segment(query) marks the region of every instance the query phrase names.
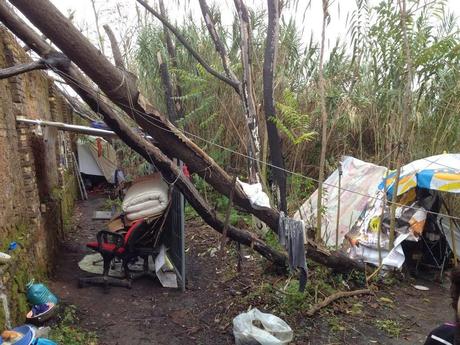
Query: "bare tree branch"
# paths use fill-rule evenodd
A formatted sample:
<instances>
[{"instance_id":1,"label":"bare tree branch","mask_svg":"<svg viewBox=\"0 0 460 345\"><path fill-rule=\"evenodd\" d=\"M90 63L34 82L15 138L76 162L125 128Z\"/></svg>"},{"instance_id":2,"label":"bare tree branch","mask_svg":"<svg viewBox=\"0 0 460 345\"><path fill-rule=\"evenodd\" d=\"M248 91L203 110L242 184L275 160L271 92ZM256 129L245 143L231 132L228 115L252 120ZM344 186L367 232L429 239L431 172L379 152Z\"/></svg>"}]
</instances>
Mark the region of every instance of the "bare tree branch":
<instances>
[{"instance_id":1,"label":"bare tree branch","mask_svg":"<svg viewBox=\"0 0 460 345\"><path fill-rule=\"evenodd\" d=\"M207 27L209 33L214 43L217 52L220 55L223 67L227 76L228 77L236 82L241 83L236 76L230 68L230 62L225 46L221 40L218 34L211 16L210 10L205 0L199 0L200 5L203 17Z\"/></svg>"},{"instance_id":2,"label":"bare tree branch","mask_svg":"<svg viewBox=\"0 0 460 345\"><path fill-rule=\"evenodd\" d=\"M36 70L46 69L48 68L42 59L37 61L35 61L28 63L18 65L2 69L0 69L0 79L4 79L31 71Z\"/></svg>"},{"instance_id":3,"label":"bare tree branch","mask_svg":"<svg viewBox=\"0 0 460 345\"><path fill-rule=\"evenodd\" d=\"M125 70L125 67L121 52L114 34L109 25L105 24L103 27L108 37L111 44L112 52L115 64L119 69Z\"/></svg>"},{"instance_id":4,"label":"bare tree branch","mask_svg":"<svg viewBox=\"0 0 460 345\"><path fill-rule=\"evenodd\" d=\"M63 66L67 66L70 64L70 60L64 55L59 53L48 54L48 58L41 59L28 63L21 64L14 66L2 69L0 69L0 79L4 79L21 74L35 70L40 70L47 69L51 67Z\"/></svg>"},{"instance_id":5,"label":"bare tree branch","mask_svg":"<svg viewBox=\"0 0 460 345\"><path fill-rule=\"evenodd\" d=\"M238 92L238 84L234 81L214 70L192 47L173 25L170 24L166 18L156 11L143 0L135 0L138 2L149 12L162 22L176 37L184 46L190 53L203 67L206 71L214 76L220 80L226 83L232 87Z\"/></svg>"}]
</instances>

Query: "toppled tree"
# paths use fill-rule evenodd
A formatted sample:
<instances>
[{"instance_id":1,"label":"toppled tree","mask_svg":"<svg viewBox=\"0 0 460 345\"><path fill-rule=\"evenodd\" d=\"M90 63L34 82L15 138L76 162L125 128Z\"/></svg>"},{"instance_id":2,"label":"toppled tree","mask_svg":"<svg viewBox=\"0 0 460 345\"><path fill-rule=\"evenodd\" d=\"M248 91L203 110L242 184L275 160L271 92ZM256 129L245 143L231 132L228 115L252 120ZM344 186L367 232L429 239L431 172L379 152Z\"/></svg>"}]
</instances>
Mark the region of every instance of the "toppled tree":
<instances>
[{"instance_id":1,"label":"toppled tree","mask_svg":"<svg viewBox=\"0 0 460 345\"><path fill-rule=\"evenodd\" d=\"M169 157L175 157L184 161L192 171L197 173L219 192L228 196L233 188L232 178L195 144L185 136L162 115L142 98L137 89L135 77L115 67L47 0L38 0L31 2L24 0L13 0L12 3L58 47L88 76L99 86L112 101L138 122L145 131L156 139L158 147L132 131L117 115L109 104L101 100L97 92L73 64L66 70L55 69L93 110L99 110L105 121L119 136L123 141L146 159L153 162L168 180L174 181L189 203L210 226L219 231L223 231L224 224L204 200L190 181L182 175L180 170ZM0 0L0 20L30 47L41 56L45 56L54 50L36 33L23 22L10 10L5 0ZM227 231L228 237L243 244L251 246L265 257L279 265L286 266L286 256L274 250L251 233L229 225ZM354 269L362 270L364 266L337 252L329 252L309 243L307 247L310 258L329 267L342 271ZM259 209L253 208L241 188L236 184L233 196L233 202L266 223L276 232L278 227L279 212L271 208Z\"/></svg>"}]
</instances>

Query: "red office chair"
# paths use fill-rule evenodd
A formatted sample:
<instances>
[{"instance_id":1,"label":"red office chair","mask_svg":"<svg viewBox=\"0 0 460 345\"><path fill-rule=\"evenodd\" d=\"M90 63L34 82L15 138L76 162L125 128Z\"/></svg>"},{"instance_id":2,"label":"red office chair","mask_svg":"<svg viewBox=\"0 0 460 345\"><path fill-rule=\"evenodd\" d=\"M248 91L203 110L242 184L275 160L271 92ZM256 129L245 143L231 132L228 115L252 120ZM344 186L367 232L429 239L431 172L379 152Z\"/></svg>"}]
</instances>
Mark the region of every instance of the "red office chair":
<instances>
[{"instance_id":1,"label":"red office chair","mask_svg":"<svg viewBox=\"0 0 460 345\"><path fill-rule=\"evenodd\" d=\"M158 250L153 245L149 246L142 246L142 244L149 243L148 239L158 233L157 220L152 225L143 220L138 220L132 224L124 235L114 232L103 230L98 232L96 236L97 241L87 243L87 247L100 253L103 259L103 274L96 276L79 278L79 287L84 287L89 284L96 285L103 285L106 292L109 286L118 286L131 288L131 281L143 275L153 276L148 267L148 257L158 254ZM123 269L125 275L125 279L116 278L109 276L110 265L114 259L121 260ZM144 271L140 274L134 274L130 271L128 266L130 262L137 257L144 258Z\"/></svg>"}]
</instances>

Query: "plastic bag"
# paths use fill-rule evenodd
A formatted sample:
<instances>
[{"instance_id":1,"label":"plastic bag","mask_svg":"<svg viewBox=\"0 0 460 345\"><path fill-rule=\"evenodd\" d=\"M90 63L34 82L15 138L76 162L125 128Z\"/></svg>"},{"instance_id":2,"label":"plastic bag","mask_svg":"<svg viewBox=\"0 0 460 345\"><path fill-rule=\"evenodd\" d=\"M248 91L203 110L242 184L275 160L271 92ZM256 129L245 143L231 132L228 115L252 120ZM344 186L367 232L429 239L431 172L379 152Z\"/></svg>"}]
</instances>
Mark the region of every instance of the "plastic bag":
<instances>
[{"instance_id":1,"label":"plastic bag","mask_svg":"<svg viewBox=\"0 0 460 345\"><path fill-rule=\"evenodd\" d=\"M240 314L233 319L233 331L236 343L236 345L254 345L258 344L263 345L281 345L288 344L293 338L293 331L287 323L278 317L271 314L260 312L256 307L248 312Z\"/></svg>"}]
</instances>

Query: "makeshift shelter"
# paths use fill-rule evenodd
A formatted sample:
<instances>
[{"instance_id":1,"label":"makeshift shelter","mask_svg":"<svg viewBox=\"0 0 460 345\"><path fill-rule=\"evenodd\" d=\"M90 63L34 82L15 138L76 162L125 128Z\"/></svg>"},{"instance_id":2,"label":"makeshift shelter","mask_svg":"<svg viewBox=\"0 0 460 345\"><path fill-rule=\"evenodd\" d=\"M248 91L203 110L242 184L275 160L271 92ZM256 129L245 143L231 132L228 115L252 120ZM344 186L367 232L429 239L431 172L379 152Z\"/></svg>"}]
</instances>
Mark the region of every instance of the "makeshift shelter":
<instances>
[{"instance_id":1,"label":"makeshift shelter","mask_svg":"<svg viewBox=\"0 0 460 345\"><path fill-rule=\"evenodd\" d=\"M78 163L80 172L87 175L98 176L103 176L108 183L114 183L114 178L117 167L116 158L116 153L111 144L101 137L85 136L84 139L80 138L77 143Z\"/></svg>"},{"instance_id":2,"label":"makeshift shelter","mask_svg":"<svg viewBox=\"0 0 460 345\"><path fill-rule=\"evenodd\" d=\"M336 231L338 226L338 242L340 246L346 235L362 213L368 207L371 197L377 192L379 184L386 169L387 168L373 164L348 156L344 156L340 162L342 174L339 174L339 169L335 170L324 182L323 199L324 210L322 213L322 223L321 236L326 245L331 246L335 245L336 241ZM316 226L317 209L317 191L315 191L304 203L294 215L294 219L303 219L307 228L312 228ZM338 225L337 223L337 210L340 201L340 214ZM340 199L339 196L339 177L340 179Z\"/></svg>"},{"instance_id":3,"label":"makeshift shelter","mask_svg":"<svg viewBox=\"0 0 460 345\"><path fill-rule=\"evenodd\" d=\"M321 233L325 243L330 246L334 245L337 237L339 245L343 244L352 258L374 264L400 268L406 259L405 253L416 247L422 251L423 256L433 261L435 266L442 269L450 253L455 250L456 254L460 257L460 235L455 221L440 212L443 201L440 192L460 193L460 154L444 154L420 159L402 167L398 189L398 206L396 210L396 237L393 249L389 251L390 237L390 203L384 201L391 200L394 188L396 172L392 171L386 177L386 168L363 162L351 157L346 157L341 161L342 171L339 199L339 170L335 171L325 182L325 197L323 201L324 208ZM302 206L294 217L305 219L307 226L313 227L316 222L316 205L317 193L315 192ZM337 206L340 199L340 215L337 214ZM385 184L387 192L385 199ZM337 217L340 221L337 227ZM338 239L336 233L338 227Z\"/></svg>"}]
</instances>

